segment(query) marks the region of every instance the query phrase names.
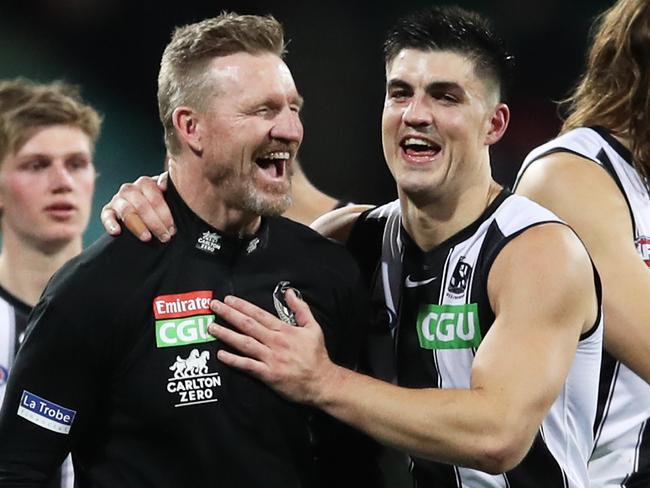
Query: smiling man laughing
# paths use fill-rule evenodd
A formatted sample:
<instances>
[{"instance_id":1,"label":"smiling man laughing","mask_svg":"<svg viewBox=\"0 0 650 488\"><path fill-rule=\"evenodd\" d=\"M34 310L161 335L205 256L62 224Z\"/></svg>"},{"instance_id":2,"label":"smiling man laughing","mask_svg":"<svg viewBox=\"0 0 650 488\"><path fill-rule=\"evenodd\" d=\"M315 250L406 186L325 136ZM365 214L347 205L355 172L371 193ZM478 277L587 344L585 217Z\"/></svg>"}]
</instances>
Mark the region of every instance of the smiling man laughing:
<instances>
[{"instance_id":1,"label":"smiling man laughing","mask_svg":"<svg viewBox=\"0 0 650 488\"><path fill-rule=\"evenodd\" d=\"M170 162L170 184L166 196L179 232L168 245L138 242L133 236L103 237L53 278L31 317L30 330L15 364L0 419L0 486L41 486L67 452L71 450L77 474L76 486L149 486L159 488L204 487L324 488L334 486L375 486L372 473L362 461L368 451L362 435L322 413L282 398L264 384L215 360L220 345L206 331L215 314L208 308L211 300L234 292L290 321L283 304L285 290L300 290L324 326L330 352L339 363L354 368L360 345L366 302L359 269L344 249L304 226L278 216L289 206L292 165L304 133L299 115L302 101L283 57L284 44L282 26L273 17L223 15L177 29L163 55L159 78L159 105Z\"/></svg>"}]
</instances>

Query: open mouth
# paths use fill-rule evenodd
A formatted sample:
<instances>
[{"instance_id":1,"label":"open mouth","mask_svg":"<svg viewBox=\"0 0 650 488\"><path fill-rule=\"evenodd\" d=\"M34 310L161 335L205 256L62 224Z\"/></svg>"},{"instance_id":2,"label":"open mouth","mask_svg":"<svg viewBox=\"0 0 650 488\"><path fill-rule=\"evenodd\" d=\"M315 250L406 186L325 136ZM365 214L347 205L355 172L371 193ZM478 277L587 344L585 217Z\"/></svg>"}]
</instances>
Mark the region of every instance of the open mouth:
<instances>
[{"instance_id":1,"label":"open mouth","mask_svg":"<svg viewBox=\"0 0 650 488\"><path fill-rule=\"evenodd\" d=\"M429 140L417 137L410 136L403 139L400 144L404 152L409 158L422 159L430 159L436 156L441 150L441 146Z\"/></svg>"},{"instance_id":2,"label":"open mouth","mask_svg":"<svg viewBox=\"0 0 650 488\"><path fill-rule=\"evenodd\" d=\"M265 175L272 179L280 179L285 177L287 170L287 165L291 155L289 151L271 151L255 159L256 165L263 171Z\"/></svg>"}]
</instances>

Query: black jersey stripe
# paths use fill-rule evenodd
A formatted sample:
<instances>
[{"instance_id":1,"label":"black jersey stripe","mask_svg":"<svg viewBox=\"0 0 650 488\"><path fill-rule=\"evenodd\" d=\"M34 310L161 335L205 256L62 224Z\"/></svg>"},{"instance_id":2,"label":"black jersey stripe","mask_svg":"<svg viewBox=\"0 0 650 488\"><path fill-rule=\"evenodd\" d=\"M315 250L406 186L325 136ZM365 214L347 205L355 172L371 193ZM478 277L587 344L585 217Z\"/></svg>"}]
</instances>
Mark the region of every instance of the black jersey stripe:
<instances>
[{"instance_id":1,"label":"black jersey stripe","mask_svg":"<svg viewBox=\"0 0 650 488\"><path fill-rule=\"evenodd\" d=\"M414 459L415 462L412 471L414 479L418 481L416 485L419 488L460 488L462 487L457 467L452 465L440 463L427 463L426 469L422 469L423 460Z\"/></svg>"},{"instance_id":2,"label":"black jersey stripe","mask_svg":"<svg viewBox=\"0 0 650 488\"><path fill-rule=\"evenodd\" d=\"M594 425L594 448L597 445L608 415L615 389L620 368L620 363L613 358L609 353L603 351L600 375L598 397L596 415Z\"/></svg>"},{"instance_id":3,"label":"black jersey stripe","mask_svg":"<svg viewBox=\"0 0 650 488\"><path fill-rule=\"evenodd\" d=\"M357 261L361 269L363 275L369 285L374 282L381 256L382 242L382 238L387 218L368 218L368 214L375 209L369 209L360 215L354 225L346 244L347 249L350 251Z\"/></svg>"},{"instance_id":4,"label":"black jersey stripe","mask_svg":"<svg viewBox=\"0 0 650 488\"><path fill-rule=\"evenodd\" d=\"M549 487L558 488L568 488L568 484L566 475L564 471L548 448L543 438L543 432L540 427L540 431L535 438L531 448L520 465L507 473L508 482L511 488L545 488Z\"/></svg>"},{"instance_id":5,"label":"black jersey stripe","mask_svg":"<svg viewBox=\"0 0 650 488\"><path fill-rule=\"evenodd\" d=\"M596 158L608 172L614 181L625 200L628 210L633 228L633 236L636 237L637 231L636 223L631 205L626 192L620 179L618 176L610 159L603 148L597 153Z\"/></svg>"}]
</instances>

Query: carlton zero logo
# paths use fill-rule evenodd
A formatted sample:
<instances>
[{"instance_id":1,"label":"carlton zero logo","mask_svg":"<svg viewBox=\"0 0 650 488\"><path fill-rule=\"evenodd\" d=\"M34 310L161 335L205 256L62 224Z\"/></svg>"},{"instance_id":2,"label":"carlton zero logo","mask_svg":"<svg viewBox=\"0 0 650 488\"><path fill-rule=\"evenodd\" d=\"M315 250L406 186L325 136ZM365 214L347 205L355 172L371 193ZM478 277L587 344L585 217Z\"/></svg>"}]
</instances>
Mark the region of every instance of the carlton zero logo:
<instances>
[{"instance_id":1,"label":"carlton zero logo","mask_svg":"<svg viewBox=\"0 0 650 488\"><path fill-rule=\"evenodd\" d=\"M153 304L155 322L156 344L158 348L167 347L172 347L216 341L216 339L208 334L207 329L209 324L213 322L215 316L209 306L212 296L212 291L202 290L178 294L162 295L155 298Z\"/></svg>"},{"instance_id":2,"label":"carlton zero logo","mask_svg":"<svg viewBox=\"0 0 650 488\"><path fill-rule=\"evenodd\" d=\"M176 361L168 369L174 372L172 377L168 379L167 386L167 391L177 397L177 403L173 406L178 407L215 402L219 401L215 396L216 388L221 387L221 379L218 373L209 373L209 366L210 352L206 350L200 351L194 348L185 359L180 356L176 356Z\"/></svg>"},{"instance_id":3,"label":"carlton zero logo","mask_svg":"<svg viewBox=\"0 0 650 488\"><path fill-rule=\"evenodd\" d=\"M458 305L444 305L426 304L421 307L417 319L417 330L420 346L425 349L462 349L478 347L482 339L481 334L478 314L477 303Z\"/></svg>"},{"instance_id":4,"label":"carlton zero logo","mask_svg":"<svg viewBox=\"0 0 650 488\"><path fill-rule=\"evenodd\" d=\"M198 238L195 247L198 249L206 252L212 254L221 249L221 236L214 232L206 231Z\"/></svg>"}]
</instances>

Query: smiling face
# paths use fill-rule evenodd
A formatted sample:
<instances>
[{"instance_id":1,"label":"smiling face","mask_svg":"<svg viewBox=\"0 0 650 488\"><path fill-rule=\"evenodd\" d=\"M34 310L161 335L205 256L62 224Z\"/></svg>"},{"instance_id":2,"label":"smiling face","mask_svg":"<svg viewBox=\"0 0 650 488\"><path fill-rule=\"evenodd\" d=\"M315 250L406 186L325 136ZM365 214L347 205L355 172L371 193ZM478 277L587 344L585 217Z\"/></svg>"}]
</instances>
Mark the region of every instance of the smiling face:
<instances>
[{"instance_id":1,"label":"smiling face","mask_svg":"<svg viewBox=\"0 0 650 488\"><path fill-rule=\"evenodd\" d=\"M203 115L200 133L203 164L203 174L218 190L220 197L227 206L261 215L278 215L284 212L291 202L289 194L293 162L303 137L303 129L299 114L302 102L288 67L278 56L271 54L258 54L239 53L216 58L210 63L208 75L213 79L214 95L208 99L209 110Z\"/></svg>"},{"instance_id":2,"label":"smiling face","mask_svg":"<svg viewBox=\"0 0 650 488\"><path fill-rule=\"evenodd\" d=\"M80 239L89 221L95 178L95 170L92 162L90 138L79 128L65 125L55 125L38 129L16 153L8 154L0 164L0 206L2 210L1 227L4 235L11 233L21 240L39 247L46 247L64 245L75 239Z\"/></svg>"},{"instance_id":3,"label":"smiling face","mask_svg":"<svg viewBox=\"0 0 650 488\"><path fill-rule=\"evenodd\" d=\"M473 62L465 56L449 51L402 49L387 66L387 86L382 122L382 135L384 154L389 168L397 184L399 192L411 199L426 202L451 193L461 194L462 190L490 173L488 147L500 138L507 124L507 106L498 103L496 91L476 76Z\"/></svg>"}]
</instances>

